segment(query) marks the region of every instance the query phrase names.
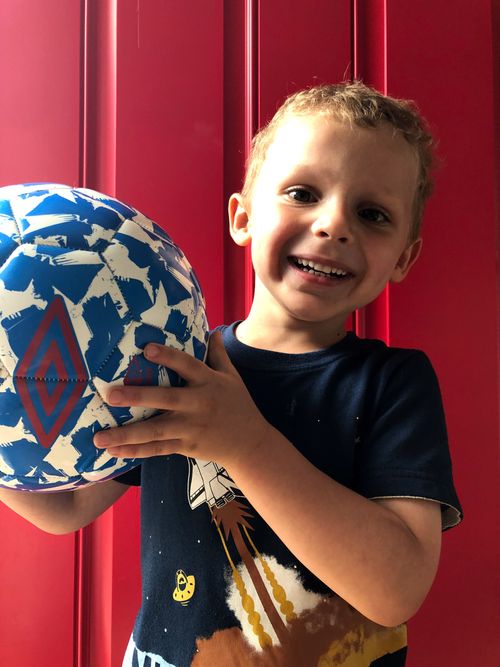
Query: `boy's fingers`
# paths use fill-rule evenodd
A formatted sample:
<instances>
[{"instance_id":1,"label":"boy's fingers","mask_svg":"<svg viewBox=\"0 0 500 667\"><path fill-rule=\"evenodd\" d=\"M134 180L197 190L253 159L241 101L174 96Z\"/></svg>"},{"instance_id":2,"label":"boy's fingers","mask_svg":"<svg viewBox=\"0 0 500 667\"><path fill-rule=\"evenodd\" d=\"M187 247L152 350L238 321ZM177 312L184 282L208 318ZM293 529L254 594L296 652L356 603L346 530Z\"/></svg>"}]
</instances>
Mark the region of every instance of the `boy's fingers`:
<instances>
[{"instance_id":1,"label":"boy's fingers","mask_svg":"<svg viewBox=\"0 0 500 667\"><path fill-rule=\"evenodd\" d=\"M130 385L122 386L112 389L107 397L108 404L112 406L129 406L150 408L164 411L169 410L177 410L181 409L184 402L184 396L183 387L134 386Z\"/></svg>"},{"instance_id":2,"label":"boy's fingers","mask_svg":"<svg viewBox=\"0 0 500 667\"><path fill-rule=\"evenodd\" d=\"M180 445L180 440L170 440L172 441L155 442L157 441L138 444L109 447L107 450L110 456L117 458L122 458L131 459L136 458L141 459L176 453Z\"/></svg>"},{"instance_id":3,"label":"boy's fingers","mask_svg":"<svg viewBox=\"0 0 500 667\"><path fill-rule=\"evenodd\" d=\"M141 422L135 422L119 427L103 430L95 434L93 439L96 447L108 449L112 447L138 445L142 445L146 443L170 440L174 439L173 432L179 428L176 424L175 420L170 420L164 415L160 415Z\"/></svg>"},{"instance_id":4,"label":"boy's fingers","mask_svg":"<svg viewBox=\"0 0 500 667\"><path fill-rule=\"evenodd\" d=\"M204 363L187 353L174 348L155 344L148 344L143 351L146 358L154 363L165 366L179 374L182 378L188 382L192 382L199 378L205 367Z\"/></svg>"},{"instance_id":5,"label":"boy's fingers","mask_svg":"<svg viewBox=\"0 0 500 667\"><path fill-rule=\"evenodd\" d=\"M201 380L205 377L210 368L215 370L226 371L235 370L226 352L220 331L216 331L210 335L207 358L208 365L183 351L170 347L154 344L149 344L145 347L144 352L145 357L152 362L166 367L176 372L187 382L193 384Z\"/></svg>"}]
</instances>

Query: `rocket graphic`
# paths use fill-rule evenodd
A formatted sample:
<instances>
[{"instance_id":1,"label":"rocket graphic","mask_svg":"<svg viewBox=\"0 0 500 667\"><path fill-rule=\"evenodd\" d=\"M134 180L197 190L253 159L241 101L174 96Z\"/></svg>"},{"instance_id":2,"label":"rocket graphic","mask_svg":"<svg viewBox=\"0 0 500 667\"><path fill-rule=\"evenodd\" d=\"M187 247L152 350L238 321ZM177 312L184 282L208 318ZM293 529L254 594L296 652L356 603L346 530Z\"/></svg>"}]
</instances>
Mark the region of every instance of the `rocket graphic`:
<instances>
[{"instance_id":1,"label":"rocket graphic","mask_svg":"<svg viewBox=\"0 0 500 667\"><path fill-rule=\"evenodd\" d=\"M191 458L188 458L189 469L188 478L188 497L191 508L195 509L206 502L210 508L215 507L220 508L235 499L234 489L236 488L233 481L225 469L214 462Z\"/></svg>"}]
</instances>

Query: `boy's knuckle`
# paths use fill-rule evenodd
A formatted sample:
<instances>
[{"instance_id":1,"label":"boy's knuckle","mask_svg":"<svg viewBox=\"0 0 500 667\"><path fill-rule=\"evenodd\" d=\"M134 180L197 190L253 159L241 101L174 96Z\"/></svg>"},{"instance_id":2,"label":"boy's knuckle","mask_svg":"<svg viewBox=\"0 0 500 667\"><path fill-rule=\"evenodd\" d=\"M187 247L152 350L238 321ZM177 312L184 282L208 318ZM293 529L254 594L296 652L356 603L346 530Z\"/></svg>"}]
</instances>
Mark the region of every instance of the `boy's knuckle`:
<instances>
[{"instance_id":1,"label":"boy's knuckle","mask_svg":"<svg viewBox=\"0 0 500 667\"><path fill-rule=\"evenodd\" d=\"M204 411L208 416L212 416L216 413L219 400L220 400L220 394L216 387L213 392L209 394L205 394L203 398L203 405Z\"/></svg>"},{"instance_id":2,"label":"boy's knuckle","mask_svg":"<svg viewBox=\"0 0 500 667\"><path fill-rule=\"evenodd\" d=\"M193 439L189 441L189 442L186 446L186 450L191 457L196 458L196 454L199 448L198 441L197 439Z\"/></svg>"},{"instance_id":3,"label":"boy's knuckle","mask_svg":"<svg viewBox=\"0 0 500 667\"><path fill-rule=\"evenodd\" d=\"M165 436L165 429L163 425L161 424L156 424L152 426L151 435L151 439L154 441L163 440Z\"/></svg>"},{"instance_id":4,"label":"boy's knuckle","mask_svg":"<svg viewBox=\"0 0 500 667\"><path fill-rule=\"evenodd\" d=\"M168 409L173 410L178 409L181 404L182 397L179 393L179 389L175 387L175 389L167 391L165 398L165 402L168 407Z\"/></svg>"},{"instance_id":5,"label":"boy's knuckle","mask_svg":"<svg viewBox=\"0 0 500 667\"><path fill-rule=\"evenodd\" d=\"M199 414L201 419L206 422L208 416L212 414L213 408L213 402L210 397L204 397L200 400L199 407Z\"/></svg>"},{"instance_id":6,"label":"boy's knuckle","mask_svg":"<svg viewBox=\"0 0 500 667\"><path fill-rule=\"evenodd\" d=\"M132 404L140 398L141 394L141 389L133 385L126 385L126 388L122 390L127 401L131 402Z\"/></svg>"},{"instance_id":7,"label":"boy's knuckle","mask_svg":"<svg viewBox=\"0 0 500 667\"><path fill-rule=\"evenodd\" d=\"M164 452L162 447L161 444L156 444L152 449L152 455L155 456L161 456Z\"/></svg>"}]
</instances>

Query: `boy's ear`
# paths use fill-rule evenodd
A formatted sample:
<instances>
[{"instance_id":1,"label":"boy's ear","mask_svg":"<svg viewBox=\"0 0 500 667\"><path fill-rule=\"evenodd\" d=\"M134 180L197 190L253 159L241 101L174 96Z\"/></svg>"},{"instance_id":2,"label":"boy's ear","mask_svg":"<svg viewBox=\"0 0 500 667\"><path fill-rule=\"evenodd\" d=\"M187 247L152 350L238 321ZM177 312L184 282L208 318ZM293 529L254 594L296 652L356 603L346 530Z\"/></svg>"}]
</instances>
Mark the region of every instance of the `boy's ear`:
<instances>
[{"instance_id":1,"label":"boy's ear","mask_svg":"<svg viewBox=\"0 0 500 667\"><path fill-rule=\"evenodd\" d=\"M233 193L229 199L228 206L228 211L230 231L231 236L237 245L242 246L246 246L250 244L251 240L251 235L249 229L249 215L240 193Z\"/></svg>"},{"instance_id":2,"label":"boy's ear","mask_svg":"<svg viewBox=\"0 0 500 667\"><path fill-rule=\"evenodd\" d=\"M398 283L402 281L407 275L410 269L417 260L420 254L423 242L421 238L419 238L409 245L402 253L393 271L391 278L391 282Z\"/></svg>"}]
</instances>

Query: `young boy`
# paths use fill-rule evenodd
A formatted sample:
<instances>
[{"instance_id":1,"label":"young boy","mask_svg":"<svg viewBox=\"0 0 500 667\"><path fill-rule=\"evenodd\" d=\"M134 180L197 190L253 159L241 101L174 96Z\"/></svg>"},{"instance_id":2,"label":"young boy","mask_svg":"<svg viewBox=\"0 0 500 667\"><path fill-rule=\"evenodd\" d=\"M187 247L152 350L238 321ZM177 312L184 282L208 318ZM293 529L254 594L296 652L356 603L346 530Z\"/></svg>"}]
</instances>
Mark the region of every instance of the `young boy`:
<instances>
[{"instance_id":1,"label":"young boy","mask_svg":"<svg viewBox=\"0 0 500 667\"><path fill-rule=\"evenodd\" d=\"M344 327L351 313L373 301L389 281L401 282L418 257L422 243L419 232L424 204L431 191L432 141L414 107L356 83L314 88L291 96L254 140L243 191L229 198L230 233L239 246L251 245L256 290L248 318L212 334L207 365L177 350L147 345L145 355L175 371L187 381L183 388L125 387L107 397L113 405L140 405L162 409L160 416L97 434L94 442L116 456L144 458L142 466L119 478L70 493L36 494L0 491L0 498L35 524L53 532L71 531L90 522L122 495L130 483L142 483L143 600L124 663L128 667L340 666L405 665L407 620L417 611L432 583L438 565L441 529L458 524L462 513L453 486L441 399L433 369L423 352L388 348L381 341L359 339Z\"/></svg>"}]
</instances>

